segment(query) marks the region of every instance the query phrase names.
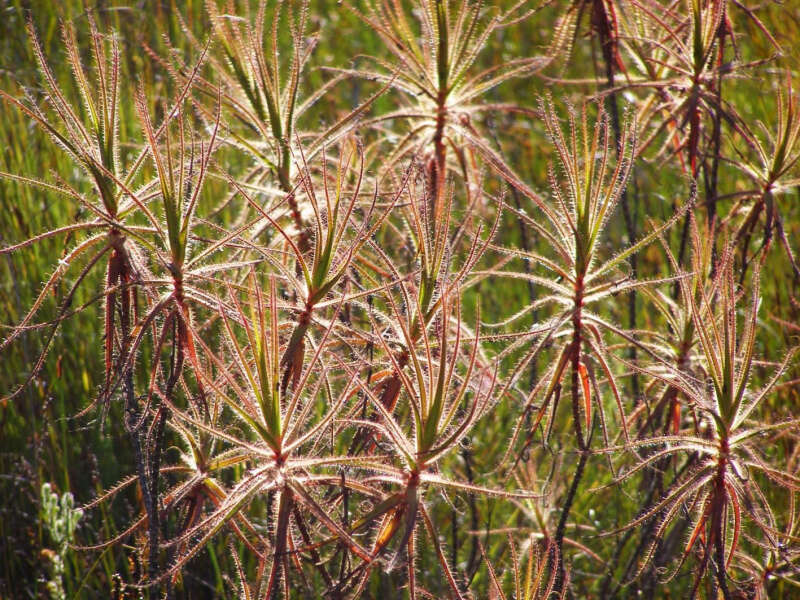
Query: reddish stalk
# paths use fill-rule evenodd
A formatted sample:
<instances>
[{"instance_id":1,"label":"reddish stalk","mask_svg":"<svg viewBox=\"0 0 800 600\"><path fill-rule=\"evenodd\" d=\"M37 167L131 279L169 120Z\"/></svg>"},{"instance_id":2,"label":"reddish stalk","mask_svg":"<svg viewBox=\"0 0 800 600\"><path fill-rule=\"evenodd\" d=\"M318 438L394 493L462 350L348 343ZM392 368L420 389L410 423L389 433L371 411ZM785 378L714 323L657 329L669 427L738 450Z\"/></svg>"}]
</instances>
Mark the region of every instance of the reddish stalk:
<instances>
[{"instance_id":1,"label":"reddish stalk","mask_svg":"<svg viewBox=\"0 0 800 600\"><path fill-rule=\"evenodd\" d=\"M579 370L581 363L582 325L582 314L584 291L584 279L582 273L577 279L574 288L574 300L572 321L573 325L572 341L570 346L571 362L571 368L570 381L574 430L580 455L568 492L563 504L555 534L555 542L557 550L557 556L563 556L563 541L567 523L572 506L584 473L589 454L588 444L583 432L580 404L580 393ZM565 576L563 561L559 560L557 567L557 574L553 591L557 596L562 592ZM586 435L590 435L590 427Z\"/></svg>"}]
</instances>

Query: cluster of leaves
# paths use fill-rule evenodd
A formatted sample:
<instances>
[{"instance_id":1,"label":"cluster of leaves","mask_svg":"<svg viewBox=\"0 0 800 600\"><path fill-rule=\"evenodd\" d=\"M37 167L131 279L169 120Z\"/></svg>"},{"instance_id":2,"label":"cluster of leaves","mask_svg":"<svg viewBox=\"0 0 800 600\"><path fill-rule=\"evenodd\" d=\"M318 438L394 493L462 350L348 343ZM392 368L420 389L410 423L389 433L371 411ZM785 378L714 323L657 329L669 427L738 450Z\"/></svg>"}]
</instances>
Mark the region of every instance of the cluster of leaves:
<instances>
[{"instance_id":1,"label":"cluster of leaves","mask_svg":"<svg viewBox=\"0 0 800 600\"><path fill-rule=\"evenodd\" d=\"M80 219L0 248L11 260L56 237L68 246L23 317L8 326L0 350L8 355L32 337L40 347L22 381L4 382L3 405L19 404L39 381L58 336L82 314L102 310L103 381L77 418L95 414L100 428L119 415L118 443L130 453L129 475L86 501L83 512L125 514L128 525L79 532L83 554L121 552L129 559L104 585L117 593L192 594L196 561L206 552L241 597L367 597L391 584L416 597L609 597L671 587L693 597L767 596L779 586L798 586L798 426L792 343L782 345L778 362L759 357L763 313L760 282L773 264L788 263L793 291L800 282L783 201L798 188L800 119L790 80L776 95L777 122L756 124L723 90L729 79L763 76L767 59L743 59L736 27L755 27L775 51L780 45L754 11L737 2L576 0L565 8L492 7L466 0L375 1L344 7L384 48L349 68L326 68L324 83L310 91L308 66L318 40L308 2L207 3L204 38L179 14L183 37L144 53L170 81L160 96L124 80L121 44L89 15L86 41L69 22L61 27L72 80L59 79L31 21L27 28L42 79L40 93L0 91L3 101L33 122L72 163L72 174L0 173L0 177L69 202ZM551 24L552 38L543 53L483 66L494 40L531 21ZM552 158L547 181L527 182L512 133L498 135L500 121L544 128L536 150ZM578 108L558 108L552 92L533 103L495 101L496 88L520 81L582 91ZM322 127L312 119L316 109L350 85L370 88L366 98ZM667 197L667 218L637 222L640 185ZM589 78L579 64L597 44L602 52ZM658 173L679 172L677 188L658 190ZM221 568L214 547L231 548ZM790 316L773 320L795 335ZM588 507L620 503L615 512ZM125 115L130 91L136 115Z\"/></svg>"}]
</instances>

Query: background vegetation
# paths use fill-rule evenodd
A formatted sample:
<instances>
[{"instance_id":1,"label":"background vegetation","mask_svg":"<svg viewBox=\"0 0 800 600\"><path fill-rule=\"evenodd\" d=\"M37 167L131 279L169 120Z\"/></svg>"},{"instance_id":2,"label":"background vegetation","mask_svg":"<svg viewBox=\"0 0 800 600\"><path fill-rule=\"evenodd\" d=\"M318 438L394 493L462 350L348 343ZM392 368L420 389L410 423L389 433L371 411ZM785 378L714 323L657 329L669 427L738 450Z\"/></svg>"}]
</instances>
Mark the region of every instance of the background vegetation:
<instances>
[{"instance_id":1,"label":"background vegetation","mask_svg":"<svg viewBox=\"0 0 800 600\"><path fill-rule=\"evenodd\" d=\"M446 145L436 146L437 114L408 80L434 86L409 67L408 48L391 46L365 3L309 2L306 31L293 38L286 15L303 15L301 4L286 3L277 32L282 85L289 85L293 50L319 36L301 78L300 99L326 92L298 116L296 135L275 136L271 118L225 105L214 141L218 92L248 101L234 68L238 40L211 25L239 26L203 2L42 2L0 2L1 172L72 188L99 206L96 181L11 99L18 98L54 115L25 24L29 15L58 89L88 119L63 40L60 22L75 26L81 62L91 66L89 15L120 44L119 151L127 168L147 142L144 113L159 127L174 104L186 112L169 125L173 147L154 139L134 188L160 221L168 219L170 192L181 207L201 183L188 257L237 230L222 246L225 275L185 272L185 281L209 292L210 303L174 298L165 306L176 272L161 267L182 250L180 239L147 231L146 261L154 282L138 284L139 319L155 311L140 348L131 347L121 319L109 327L104 306L125 300L106 268L107 256L78 281L84 261L54 282L29 324L53 322L77 281L68 316L57 328L19 329L49 277L86 233L70 231L0 254L0 310L4 339L0 363L0 597L230 597L287 592L291 597L339 596L521 597L793 597L797 589L799 363L790 356L800 333L800 278L789 257L800 249L796 81L800 55L800 5L794 3L588 1L479 5L482 26L508 9L512 15L478 44L473 73L505 64L520 67L498 84L450 104ZM285 420L291 391L305 386L308 428L321 422L332 405L339 411L292 465L299 487L276 495L273 478L246 501L246 522L217 496L194 516L188 503L168 500L185 481L165 472L155 494L166 510L153 512L137 452L175 466L192 435L204 444L224 430L213 451L242 458L214 476L230 499L259 464L247 448L272 440L219 398L247 380L234 358L237 343L242 352L282 361L268 379ZM46 231L94 218L88 203L8 176L0 178L0 247L7 248ZM418 448L427 441L422 429L411 430L415 398L450 359L455 373L443 401L456 420L429 435L447 438L459 421L469 422L430 468L409 461L396 434L372 431L363 421L388 422L378 405L393 377L400 397L389 409ZM322 289L343 264L342 275L309 305L312 287L290 284L301 263L278 230L315 266L331 213L315 214L303 181L315 181L317 198L342 159L343 208L354 197L357 205L315 286ZM600 234L583 255L576 237L557 238L569 219L589 218L571 200L586 190L569 168L584 173L607 158L610 168L589 211ZM161 449L135 444L124 398L129 381L139 397L143 432L156 430L170 414ZM193 164L184 187L156 169L154 156L176 154L183 122L193 133L174 176ZM745 407L729 407L711 390L716 368L747 388ZM437 48L443 36L417 39L420 21L440 4L400 1L421 48ZM571 147L570 128L588 122L588 140L605 113L608 147ZM730 432L729 487L704 478L720 463L718 427ZM593 297L575 299L580 268L612 282ZM396 356L411 346L425 366L400 383ZM603 262L655 230L661 233L603 274ZM82 507L119 482L131 485L75 514L66 492ZM576 340L575 305L597 315ZM218 9L255 24L259 15L238 5ZM714 337L738 318L734 349ZM300 516L280 517L281 496L292 496ZM255 138L278 157L269 165L247 141ZM330 478L323 486L302 488L308 470ZM451 28L470 4L449 4ZM134 208L129 227L148 227L143 211ZM286 209L286 196L299 198L299 218ZM272 313L282 326L279 339L270 339ZM324 469L301 461L336 456ZM199 77L188 79L211 39ZM459 281L476 243L482 252ZM768 392L751 413L749 404L766 385ZM267 1L265 19L270 24L277 7ZM324 507L339 531L313 508ZM197 178L207 153L207 178ZM189 80L188 99L175 101ZM462 485L439 485L429 475Z\"/></svg>"}]
</instances>

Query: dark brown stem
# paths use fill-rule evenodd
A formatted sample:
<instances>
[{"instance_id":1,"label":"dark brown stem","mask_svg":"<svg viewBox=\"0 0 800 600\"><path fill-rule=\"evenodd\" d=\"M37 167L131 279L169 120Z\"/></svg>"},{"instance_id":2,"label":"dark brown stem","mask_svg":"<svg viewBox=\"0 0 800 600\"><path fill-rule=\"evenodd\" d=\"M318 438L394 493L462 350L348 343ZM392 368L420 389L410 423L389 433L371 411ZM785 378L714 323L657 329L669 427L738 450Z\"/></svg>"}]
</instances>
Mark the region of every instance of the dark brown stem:
<instances>
[{"instance_id":1,"label":"dark brown stem","mask_svg":"<svg viewBox=\"0 0 800 600\"><path fill-rule=\"evenodd\" d=\"M711 164L710 169L704 162L707 219L710 227L714 226L717 213L718 179L719 164L722 130L722 67L725 48L726 32L725 17L724 15L717 32L719 43L717 61L716 78L714 83L715 101L713 120ZM716 235L712 241L712 268L711 275L713 278L716 261Z\"/></svg>"},{"instance_id":2,"label":"dark brown stem","mask_svg":"<svg viewBox=\"0 0 800 600\"><path fill-rule=\"evenodd\" d=\"M601 0L595 0L594 7L594 18L601 25L599 29L606 73L606 84L609 89L613 89L615 84L614 71L617 59L617 54L614 28L615 22L612 14L607 14L605 10L605 3ZM623 154L620 118L616 92L610 92L606 98L607 104L615 139L618 161ZM636 238L636 229L635 222L630 205L627 185L621 191L620 201L626 228L627 240L629 244L633 244ZM636 328L636 293L635 289L628 292L628 327L632 330ZM633 373L631 380L632 393L634 401L638 401L640 388L638 373ZM630 258L631 275L635 278L637 269L637 257L635 253ZM629 349L629 359L635 363L637 359L637 349L635 345L631 345Z\"/></svg>"},{"instance_id":3,"label":"dark brown stem","mask_svg":"<svg viewBox=\"0 0 800 600\"><path fill-rule=\"evenodd\" d=\"M289 519L293 509L293 494L288 488L284 488L281 492L279 503L274 545L273 562L268 584L268 596L270 600L280 597L279 590L281 582L281 577L288 578L288 572L285 567L286 559L287 537L289 534Z\"/></svg>"},{"instance_id":4,"label":"dark brown stem","mask_svg":"<svg viewBox=\"0 0 800 600\"><path fill-rule=\"evenodd\" d=\"M473 535L471 543L470 554L467 563L466 572L468 575L468 585L470 584L479 567L478 556L479 551L478 542L478 535ZM468 499L470 509L471 523L471 529L477 532L480 526L478 510L474 494L469 494ZM465 473L469 483L474 483L474 475L472 467L472 461L470 449L465 449L461 452L465 465Z\"/></svg>"},{"instance_id":5,"label":"dark brown stem","mask_svg":"<svg viewBox=\"0 0 800 600\"><path fill-rule=\"evenodd\" d=\"M694 209L694 205L697 195L697 179L693 177L689 183L689 200L690 206L684 218L677 261L679 266L683 264L684 259L688 243L689 231L689 225L691 214ZM679 291L679 285L677 281L673 287L673 299L677 298Z\"/></svg>"},{"instance_id":6,"label":"dark brown stem","mask_svg":"<svg viewBox=\"0 0 800 600\"><path fill-rule=\"evenodd\" d=\"M320 574L325 582L328 588L333 587L333 582L319 553L313 545L311 536L306 525L302 515L296 504L293 508L294 519L304 543L309 547L309 554L312 556L310 562Z\"/></svg>"},{"instance_id":7,"label":"dark brown stem","mask_svg":"<svg viewBox=\"0 0 800 600\"><path fill-rule=\"evenodd\" d=\"M573 329L570 352L571 356L571 369L570 380L574 426L579 450L587 450L587 445L585 440L581 421L579 372L581 361L582 331L582 313L584 288L583 277L580 275L575 285L574 310L572 319Z\"/></svg>"},{"instance_id":8,"label":"dark brown stem","mask_svg":"<svg viewBox=\"0 0 800 600\"><path fill-rule=\"evenodd\" d=\"M563 540L570 511L576 495L579 485L584 473L585 467L589 454L589 450L581 450L578 462L568 493L565 499L555 535L556 546L558 550L557 554L560 558L558 565L558 571L553 589L553 593L557 598L562 594L565 577L563 550Z\"/></svg>"},{"instance_id":9,"label":"dark brown stem","mask_svg":"<svg viewBox=\"0 0 800 600\"><path fill-rule=\"evenodd\" d=\"M722 510L720 510L719 515L715 520L714 527L716 531L715 536L715 569L718 581L724 600L733 600L727 584L727 580L725 564L725 548L724 541L722 537Z\"/></svg>"},{"instance_id":10,"label":"dark brown stem","mask_svg":"<svg viewBox=\"0 0 800 600\"><path fill-rule=\"evenodd\" d=\"M135 392L133 369L124 369L122 376L122 388L125 405L125 428L129 436L133 449L139 483L144 507L149 523L157 522L156 510L156 504L153 498L153 488L151 480L151 471L147 468L146 461L147 450L140 405ZM120 313L119 324L121 331L121 345L122 349L119 354L118 363L124 366L124 359L127 355L131 344L131 316L128 303L124 300L119 307ZM151 553L150 576L151 580L154 574L153 567L153 557Z\"/></svg>"},{"instance_id":11,"label":"dark brown stem","mask_svg":"<svg viewBox=\"0 0 800 600\"><path fill-rule=\"evenodd\" d=\"M309 230L302 218L294 191L289 188L286 198L294 224L298 231L297 245L298 249L301 253L307 253L311 248ZM299 262L296 269L300 269Z\"/></svg>"},{"instance_id":12,"label":"dark brown stem","mask_svg":"<svg viewBox=\"0 0 800 600\"><path fill-rule=\"evenodd\" d=\"M724 528L723 523L727 498L725 483L728 455L730 449L728 439L723 437L720 442L720 454L718 462L715 486L716 486L715 495L716 493L715 505L712 514L713 521L712 523L713 533L711 537L715 554L713 561L720 589L725 600L731 600L731 595L727 585L726 574L725 547L723 534Z\"/></svg>"},{"instance_id":13,"label":"dark brown stem","mask_svg":"<svg viewBox=\"0 0 800 600\"><path fill-rule=\"evenodd\" d=\"M149 552L149 564L148 575L151 580L156 578L160 569L159 554L160 526L159 501L158 483L167 414L167 408L162 405L158 411L154 426L154 436L155 440L149 458L149 474L150 490L149 499L151 507L149 511L149 528L148 532Z\"/></svg>"},{"instance_id":14,"label":"dark brown stem","mask_svg":"<svg viewBox=\"0 0 800 600\"><path fill-rule=\"evenodd\" d=\"M579 460L566 497L563 504L555 535L555 541L560 559L553 592L558 596L563 590L565 573L564 569L563 540L569 514L582 478L589 453L588 444L583 431L580 407L580 399L579 368L581 361L582 329L582 315L584 288L583 276L581 274L575 283L574 296L573 329L570 352L571 356L571 377L570 384L571 388L574 429L580 454Z\"/></svg>"}]
</instances>

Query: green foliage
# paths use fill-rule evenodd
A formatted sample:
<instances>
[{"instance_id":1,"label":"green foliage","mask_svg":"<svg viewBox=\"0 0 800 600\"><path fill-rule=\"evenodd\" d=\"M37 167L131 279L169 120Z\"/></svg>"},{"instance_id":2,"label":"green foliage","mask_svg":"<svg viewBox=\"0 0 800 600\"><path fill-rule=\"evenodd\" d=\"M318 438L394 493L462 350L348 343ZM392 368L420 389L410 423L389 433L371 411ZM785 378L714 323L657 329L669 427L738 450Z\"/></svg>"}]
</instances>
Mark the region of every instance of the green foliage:
<instances>
[{"instance_id":1,"label":"green foliage","mask_svg":"<svg viewBox=\"0 0 800 600\"><path fill-rule=\"evenodd\" d=\"M60 496L53 491L50 483L44 483L41 489L40 519L49 536L51 541L55 547L55 551L43 552L43 557L50 562L50 576L45 586L52 600L64 600L67 596L64 588L63 579L65 572L64 562L69 551L69 545L73 542L77 526L83 515L83 510L74 508L74 500L71 492L65 492Z\"/></svg>"},{"instance_id":2,"label":"green foliage","mask_svg":"<svg viewBox=\"0 0 800 600\"><path fill-rule=\"evenodd\" d=\"M6 597L445 598L789 597L799 588L800 400L800 267L800 121L795 87L800 15L796 6L711 0L575 0L565 3L453 0L214 0L156 3L146 10L116 1L95 7L67 0L3 6L0 81L0 496L0 596Z\"/></svg>"}]
</instances>

